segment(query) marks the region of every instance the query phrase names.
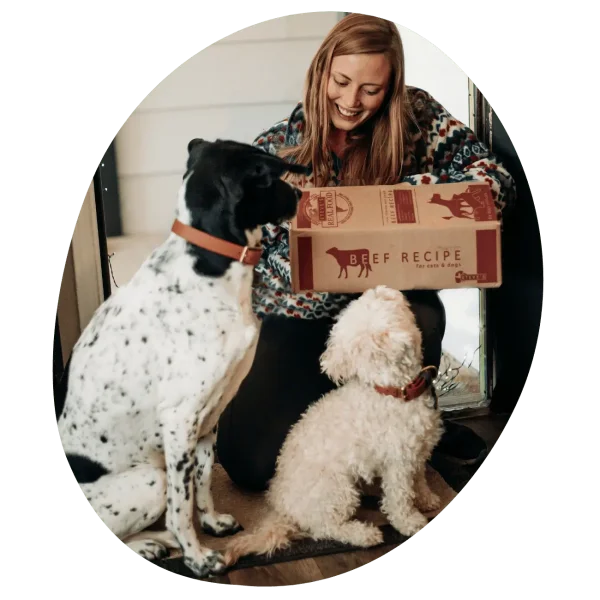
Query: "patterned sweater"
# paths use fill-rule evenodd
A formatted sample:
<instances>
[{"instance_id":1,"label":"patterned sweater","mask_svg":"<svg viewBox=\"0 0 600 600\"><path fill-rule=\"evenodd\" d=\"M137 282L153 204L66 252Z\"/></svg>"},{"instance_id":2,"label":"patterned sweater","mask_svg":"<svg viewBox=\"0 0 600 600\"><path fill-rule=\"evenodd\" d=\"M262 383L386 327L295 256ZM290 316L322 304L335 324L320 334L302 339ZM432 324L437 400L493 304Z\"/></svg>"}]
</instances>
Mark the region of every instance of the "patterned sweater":
<instances>
[{"instance_id":1,"label":"patterned sweater","mask_svg":"<svg viewBox=\"0 0 600 600\"><path fill-rule=\"evenodd\" d=\"M468 181L484 181L490 184L498 215L501 219L505 207L512 205L515 195L514 181L510 175L469 128L454 118L428 93L418 88L408 87L408 93L416 123L410 123L410 142L405 151L404 171L398 182L407 182L413 185ZM309 292L292 294L289 255L289 226L268 226L263 229L263 253L261 261L256 268L253 295L253 308L259 317L274 313L297 318L314 319L335 316L346 304L360 294L340 294ZM253 145L274 154L282 147L298 145L301 141L304 122L303 104L299 103L289 117L279 122L256 138ZM329 186L338 186L342 162L333 152ZM312 187L311 177L305 187Z\"/></svg>"}]
</instances>

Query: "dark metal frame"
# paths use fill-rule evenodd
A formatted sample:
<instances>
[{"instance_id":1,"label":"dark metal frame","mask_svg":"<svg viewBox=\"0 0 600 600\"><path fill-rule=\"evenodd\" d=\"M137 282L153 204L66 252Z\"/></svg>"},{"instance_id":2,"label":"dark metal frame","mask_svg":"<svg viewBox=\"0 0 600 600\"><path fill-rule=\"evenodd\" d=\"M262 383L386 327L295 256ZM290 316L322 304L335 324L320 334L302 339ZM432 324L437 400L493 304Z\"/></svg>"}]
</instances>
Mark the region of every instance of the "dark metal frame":
<instances>
[{"instance_id":1,"label":"dark metal frame","mask_svg":"<svg viewBox=\"0 0 600 600\"><path fill-rule=\"evenodd\" d=\"M107 164L105 163L98 166L93 179L93 186L95 198L96 218L97 222L99 246L98 250L100 259L103 294L105 300L109 297L111 293L109 260L107 246L107 230L105 222L105 206L104 202L106 201L108 184L103 167ZM57 316L55 322L53 357L53 381L55 393L65 370L65 365L63 361L61 340L60 335L60 329Z\"/></svg>"},{"instance_id":2,"label":"dark metal frame","mask_svg":"<svg viewBox=\"0 0 600 600\"><path fill-rule=\"evenodd\" d=\"M480 320L483 324L481 351L480 371L483 375L482 380L482 394L485 404L490 404L495 381L493 337L491 334L494 330L490 291L486 289L480 289ZM472 83L470 91L472 101L473 129L479 140L487 144L491 150L493 144L493 121L491 113L491 107L483 95Z\"/></svg>"},{"instance_id":3,"label":"dark metal frame","mask_svg":"<svg viewBox=\"0 0 600 600\"><path fill-rule=\"evenodd\" d=\"M103 161L96 171L93 181L98 229L99 245L99 252L101 268L104 299L105 300L111 295L110 269L107 244L107 239L108 235L106 221L106 208L107 204L114 200L114 193L111 187L113 183L113 179L110 174L110 170L106 168L106 163Z\"/></svg>"}]
</instances>

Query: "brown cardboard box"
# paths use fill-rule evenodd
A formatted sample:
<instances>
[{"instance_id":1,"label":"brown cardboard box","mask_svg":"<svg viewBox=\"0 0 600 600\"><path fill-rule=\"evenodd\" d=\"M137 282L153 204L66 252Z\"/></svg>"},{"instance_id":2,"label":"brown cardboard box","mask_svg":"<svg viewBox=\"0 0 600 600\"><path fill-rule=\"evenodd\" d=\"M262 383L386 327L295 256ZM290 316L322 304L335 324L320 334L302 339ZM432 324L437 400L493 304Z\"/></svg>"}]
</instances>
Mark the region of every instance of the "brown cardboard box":
<instances>
[{"instance_id":1,"label":"brown cardboard box","mask_svg":"<svg viewBox=\"0 0 600 600\"><path fill-rule=\"evenodd\" d=\"M489 186L485 183L458 183L412 186L408 184L391 186L335 187L305 189L290 229L290 254L293 291L360 292L382 283L400 290L497 287L501 284L500 226Z\"/></svg>"}]
</instances>

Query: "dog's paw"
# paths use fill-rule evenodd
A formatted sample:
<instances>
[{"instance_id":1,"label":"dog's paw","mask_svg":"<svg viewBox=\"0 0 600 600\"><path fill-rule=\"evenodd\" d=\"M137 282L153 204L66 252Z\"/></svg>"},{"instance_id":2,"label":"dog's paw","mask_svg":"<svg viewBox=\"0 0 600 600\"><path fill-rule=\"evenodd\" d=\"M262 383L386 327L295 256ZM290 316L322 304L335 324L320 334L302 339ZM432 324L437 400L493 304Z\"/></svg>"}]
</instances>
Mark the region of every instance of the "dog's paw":
<instances>
[{"instance_id":1,"label":"dog's paw","mask_svg":"<svg viewBox=\"0 0 600 600\"><path fill-rule=\"evenodd\" d=\"M373 526L368 528L368 532L366 529L362 539L362 543L357 545L368 548L369 547L376 546L384 542L383 533L378 527Z\"/></svg>"},{"instance_id":2,"label":"dog's paw","mask_svg":"<svg viewBox=\"0 0 600 600\"><path fill-rule=\"evenodd\" d=\"M436 494L430 491L430 493L416 498L415 504L420 511L424 512L428 512L436 510L440 508L441 504L441 498Z\"/></svg>"},{"instance_id":3,"label":"dog's paw","mask_svg":"<svg viewBox=\"0 0 600 600\"><path fill-rule=\"evenodd\" d=\"M223 537L232 535L243 530L243 528L232 515L227 514L209 513L205 513L200 515L200 521L203 531L215 537Z\"/></svg>"},{"instance_id":4,"label":"dog's paw","mask_svg":"<svg viewBox=\"0 0 600 600\"><path fill-rule=\"evenodd\" d=\"M152 540L148 540L146 541L142 540L129 543L128 546L145 559L152 561L153 560L158 560L167 557L169 553L168 549L160 543Z\"/></svg>"},{"instance_id":5,"label":"dog's paw","mask_svg":"<svg viewBox=\"0 0 600 600\"><path fill-rule=\"evenodd\" d=\"M396 525L397 530L402 534L410 537L419 531L429 522L427 517L417 511L416 511L402 518Z\"/></svg>"},{"instance_id":6,"label":"dog's paw","mask_svg":"<svg viewBox=\"0 0 600 600\"><path fill-rule=\"evenodd\" d=\"M382 530L373 524L363 522L357 520L353 520L338 524L329 523L322 529L313 529L308 531L314 539L334 539L340 542L354 546L363 548L367 548L381 544L384 540Z\"/></svg>"},{"instance_id":7,"label":"dog's paw","mask_svg":"<svg viewBox=\"0 0 600 600\"><path fill-rule=\"evenodd\" d=\"M222 574L227 568L223 555L219 552L212 550L208 550L202 554L200 558L196 559L188 556L184 556L184 563L197 577L204 578Z\"/></svg>"}]
</instances>

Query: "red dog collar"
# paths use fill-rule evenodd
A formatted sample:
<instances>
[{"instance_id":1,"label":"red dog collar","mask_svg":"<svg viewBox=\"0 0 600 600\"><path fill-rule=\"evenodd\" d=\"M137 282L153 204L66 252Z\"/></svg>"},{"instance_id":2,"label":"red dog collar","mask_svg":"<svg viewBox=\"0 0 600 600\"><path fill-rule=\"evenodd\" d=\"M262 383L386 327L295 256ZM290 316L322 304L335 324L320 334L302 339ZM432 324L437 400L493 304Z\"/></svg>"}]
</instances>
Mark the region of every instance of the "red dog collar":
<instances>
[{"instance_id":1,"label":"red dog collar","mask_svg":"<svg viewBox=\"0 0 600 600\"><path fill-rule=\"evenodd\" d=\"M422 369L414 380L402 388L396 387L387 387L376 385L374 390L383 395L389 395L405 401L410 401L415 399L422 395L426 390L430 388L438 372L437 368L433 366L427 366Z\"/></svg>"}]
</instances>

